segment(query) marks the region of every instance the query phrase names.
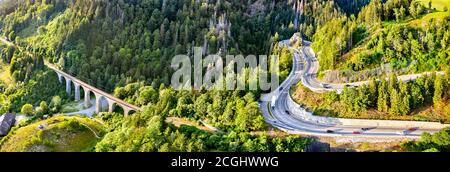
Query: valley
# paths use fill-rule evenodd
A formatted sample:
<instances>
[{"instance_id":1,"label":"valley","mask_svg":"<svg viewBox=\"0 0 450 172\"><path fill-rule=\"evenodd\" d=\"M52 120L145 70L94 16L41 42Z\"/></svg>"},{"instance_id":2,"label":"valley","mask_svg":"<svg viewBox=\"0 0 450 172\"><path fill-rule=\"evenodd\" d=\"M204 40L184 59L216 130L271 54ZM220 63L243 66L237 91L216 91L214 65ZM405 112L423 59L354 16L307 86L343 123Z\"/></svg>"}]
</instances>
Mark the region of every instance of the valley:
<instances>
[{"instance_id":1,"label":"valley","mask_svg":"<svg viewBox=\"0 0 450 172\"><path fill-rule=\"evenodd\" d=\"M366 151L448 151L448 126L450 122L450 21L449 3L439 0L395 0L319 0L315 1L297 0L270 1L256 0L241 1L237 0L188 1L160 0L131 1L125 0L74 1L64 0L30 1L24 0L2 0L0 5L0 115L11 113L27 118L18 124L0 141L0 151L13 152L257 152L294 152L315 151L310 147L317 141L330 137L335 141L325 140L337 147ZM228 55L257 56L268 56L267 60L244 61L242 66L238 60L228 61L221 60ZM200 66L174 64L173 60L182 56L195 61L195 54L201 54ZM187 89L173 87L174 77L183 69L188 69L183 82ZM278 87L266 90L263 85L278 77L280 82ZM387 142L385 146L374 146L370 143L377 138ZM205 83L192 82L200 77ZM223 89L228 85L237 86L232 89ZM210 60L210 56L217 56L219 60Z\"/></svg>"}]
</instances>

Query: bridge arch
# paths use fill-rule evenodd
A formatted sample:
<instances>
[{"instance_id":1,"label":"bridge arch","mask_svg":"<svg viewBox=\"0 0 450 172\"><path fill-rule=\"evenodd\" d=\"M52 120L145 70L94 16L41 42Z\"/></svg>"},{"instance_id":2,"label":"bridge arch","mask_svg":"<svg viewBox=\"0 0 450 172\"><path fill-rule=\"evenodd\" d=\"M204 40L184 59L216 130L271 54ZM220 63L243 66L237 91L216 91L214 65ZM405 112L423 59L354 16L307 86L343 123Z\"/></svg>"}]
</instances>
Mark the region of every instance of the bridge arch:
<instances>
[{"instance_id":1,"label":"bridge arch","mask_svg":"<svg viewBox=\"0 0 450 172\"><path fill-rule=\"evenodd\" d=\"M61 84L65 81L67 95L72 95L72 84L74 85L75 101L81 101L81 94L83 90L84 96L84 103L86 108L89 108L94 103L91 103L91 93L95 94L95 113L100 114L98 113L103 112L104 106L105 104L108 109L107 112L113 112L116 107L120 107L123 111L124 115L127 116L132 113L143 110L140 107L133 105L115 97L112 95L83 82L59 69L51 64L46 64L49 68L56 72L58 79Z\"/></svg>"},{"instance_id":2,"label":"bridge arch","mask_svg":"<svg viewBox=\"0 0 450 172\"><path fill-rule=\"evenodd\" d=\"M94 91L93 92L95 96L95 113L98 114L101 112L103 112L103 106L104 108L103 104L104 106L103 102L106 100L107 102L107 98L102 95L101 94Z\"/></svg>"},{"instance_id":3,"label":"bridge arch","mask_svg":"<svg viewBox=\"0 0 450 172\"><path fill-rule=\"evenodd\" d=\"M123 105L119 105L121 106L123 110L124 116L128 116L136 112L137 111L133 109Z\"/></svg>"}]
</instances>

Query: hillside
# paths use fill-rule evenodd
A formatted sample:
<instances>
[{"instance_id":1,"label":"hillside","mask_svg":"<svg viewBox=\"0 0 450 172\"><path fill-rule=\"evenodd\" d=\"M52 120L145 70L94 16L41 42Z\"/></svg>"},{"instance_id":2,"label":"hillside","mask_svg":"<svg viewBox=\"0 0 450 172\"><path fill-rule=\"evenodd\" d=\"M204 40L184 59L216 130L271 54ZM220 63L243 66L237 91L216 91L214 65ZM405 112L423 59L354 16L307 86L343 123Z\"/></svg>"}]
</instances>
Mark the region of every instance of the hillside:
<instances>
[{"instance_id":1,"label":"hillside","mask_svg":"<svg viewBox=\"0 0 450 172\"><path fill-rule=\"evenodd\" d=\"M306 55L294 56L296 51L281 45L294 34L312 42L311 46L318 55L319 79L333 83L358 81L374 79L370 84L356 88L345 88L342 92L314 93L300 85L292 90L294 99L317 115L354 118L411 120L450 122L450 12L444 10L444 1L436 1L431 8L424 2L408 0L221 0L4 0L0 4L0 78L0 113L12 112L25 114L36 121L31 124L18 128L1 142L1 151L68 151L185 152L222 151L245 152L268 152L304 151L311 140L300 136L273 135L268 133L294 130L309 131L308 127L302 128L286 107L263 108L266 100L260 99L262 94L275 90L283 97L288 89L285 85L275 88L264 88L263 80L273 82L294 79L291 70L296 68L295 75L301 73L304 68L293 61L293 56L308 61ZM48 62L72 76L117 98L140 108L130 116L124 116L124 110L118 103L112 112L94 114L93 119L60 116L49 119L43 117L68 112L83 111L82 100L74 102L79 93L84 98L85 89L80 89L64 79L58 80L58 75L48 68ZM212 63L205 59L200 66L189 64L178 65L171 62L177 55L198 56L217 55L224 57L228 55L268 55L272 61L279 56L279 69L267 69L262 65L244 65L242 70L236 69L236 60L226 64ZM445 75L432 75L412 81L402 82L396 79L395 75L445 70ZM170 84L178 78L171 78L182 67L189 68L181 84L188 86L194 85L192 78L201 77L204 82L185 89ZM219 76L207 81L202 74L222 66L227 68L218 72ZM98 108L102 98L91 90L90 98ZM207 125L217 130L206 132L193 126ZM323 127L316 127L316 134L325 132ZM389 130L385 137L395 136L395 131ZM270 74L269 78L259 75L254 77L249 74ZM192 123L192 127L183 125L179 121ZM91 124L101 135L86 126ZM234 88L224 88L224 82ZM92 124L99 120L105 125ZM390 77L387 81L375 79ZM199 72L202 76L189 75ZM277 66L270 62L269 67Z\"/></svg>"},{"instance_id":2,"label":"hillside","mask_svg":"<svg viewBox=\"0 0 450 172\"><path fill-rule=\"evenodd\" d=\"M3 152L71 152L92 151L95 145L101 138L104 133L104 127L99 123L91 119L76 117L71 117L57 116L48 119L33 123L29 125L15 129L0 142L0 151Z\"/></svg>"},{"instance_id":3,"label":"hillside","mask_svg":"<svg viewBox=\"0 0 450 172\"><path fill-rule=\"evenodd\" d=\"M418 0L418 1L423 3L426 6L428 6L430 1L431 1L432 7L432 8L436 8L437 10L444 11L447 7L447 10L450 9L450 1L446 0Z\"/></svg>"},{"instance_id":4,"label":"hillside","mask_svg":"<svg viewBox=\"0 0 450 172\"><path fill-rule=\"evenodd\" d=\"M317 115L347 118L380 119L412 120L450 122L449 90L450 50L450 11L441 12L431 9L422 3L408 0L395 0L379 1L375 0L364 6L356 16L335 18L320 27L314 37L312 47L317 54L320 65L319 74L319 79L326 83L349 83L361 81L370 81L369 84L355 88L347 87L339 94L333 93L315 93L299 85L293 89L293 95L297 102L304 105ZM445 76L428 75L413 81L398 81L395 76L434 71L445 71Z\"/></svg>"},{"instance_id":5,"label":"hillside","mask_svg":"<svg viewBox=\"0 0 450 172\"><path fill-rule=\"evenodd\" d=\"M368 5L364 7L357 17L351 18L346 17L332 20L319 30L314 39L313 43L313 47L318 54L321 66L320 71L320 75L326 82L353 82L386 76L390 73L394 73L398 75L408 73L417 73L429 71L440 71L445 70L448 65L450 28L448 24L450 19L449 12L433 12L419 3L406 0L389 0L384 3L373 1ZM378 12L382 9L386 11L382 13Z\"/></svg>"},{"instance_id":6,"label":"hillside","mask_svg":"<svg viewBox=\"0 0 450 172\"><path fill-rule=\"evenodd\" d=\"M111 91L117 86L123 86L128 83L142 81L149 85L158 86L162 83L169 85L170 75L173 71L169 68L172 57L177 54L191 53L194 47L202 47L203 54L213 54L219 52L234 54L240 53L247 54L260 54L268 52L271 45L271 36L278 32L284 37L293 33L292 28L287 28L293 15L292 10L283 10L289 8L290 4L283 2L271 3L265 2L259 5L259 1L241 4L236 1L202 3L186 1L139 1L135 2L112 0L114 1L92 1L84 0L74 1L48 1L20 4L18 10L2 17L0 24L3 34L13 40L17 37L23 46L34 45L29 47L38 54L45 56L49 61L57 64L67 71L100 88ZM101 68L97 66L106 66Z\"/></svg>"}]
</instances>

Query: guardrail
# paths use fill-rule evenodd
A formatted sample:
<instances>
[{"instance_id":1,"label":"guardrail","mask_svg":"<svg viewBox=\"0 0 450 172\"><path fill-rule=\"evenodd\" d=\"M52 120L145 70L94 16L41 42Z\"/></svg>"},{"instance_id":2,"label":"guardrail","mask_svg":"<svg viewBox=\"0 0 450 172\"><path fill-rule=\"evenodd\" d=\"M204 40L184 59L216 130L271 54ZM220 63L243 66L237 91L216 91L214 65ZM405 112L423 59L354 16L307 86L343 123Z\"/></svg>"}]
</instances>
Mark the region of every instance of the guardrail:
<instances>
[{"instance_id":1,"label":"guardrail","mask_svg":"<svg viewBox=\"0 0 450 172\"><path fill-rule=\"evenodd\" d=\"M339 118L327 117L315 116L312 112L308 112L292 99L291 95L289 95L286 102L290 112L297 118L305 122L319 125L330 126L334 126L338 125L345 126L360 126L383 127L392 127L405 128L418 127L422 129L441 129L446 127L450 127L450 124L442 124L438 122L409 121L391 120L380 120L358 119L353 119Z\"/></svg>"}]
</instances>

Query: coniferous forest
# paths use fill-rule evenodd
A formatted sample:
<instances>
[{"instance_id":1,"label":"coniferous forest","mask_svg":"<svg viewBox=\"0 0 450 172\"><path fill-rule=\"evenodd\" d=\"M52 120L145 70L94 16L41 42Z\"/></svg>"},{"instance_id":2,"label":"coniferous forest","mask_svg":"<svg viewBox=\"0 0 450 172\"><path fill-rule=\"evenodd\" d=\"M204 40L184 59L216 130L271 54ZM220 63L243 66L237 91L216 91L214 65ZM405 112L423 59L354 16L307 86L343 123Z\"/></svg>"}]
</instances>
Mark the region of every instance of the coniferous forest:
<instances>
[{"instance_id":1,"label":"coniferous forest","mask_svg":"<svg viewBox=\"0 0 450 172\"><path fill-rule=\"evenodd\" d=\"M279 72L246 66L240 75L248 75L252 72L275 74L283 81L289 79L294 64L292 60L295 52L280 43L298 33L303 40L311 41L320 66L317 76L319 81L334 83L369 81L367 85L356 87L345 87L341 93L333 92L317 93L303 86L300 82L288 91L295 101L315 115L341 118L421 121L450 123L450 5L441 8L430 2L409 0L223 0L1 0L0 5L0 116L8 112L23 115L25 119L0 140L0 151L61 151L58 144L65 143L68 151L109 152L206 152L210 151L231 152L302 152L316 140L307 136L290 134L277 129L263 114L261 96L269 92L261 89L253 90L248 87L242 90L211 90L204 88L197 90L177 90L171 87L171 77L177 69L171 63L173 57L182 54L193 56L195 47L200 47L203 55L277 55L279 59ZM57 74L45 65L51 64L82 81L144 110L125 117L123 108L116 107L112 113L105 112L86 117L66 115L88 108L73 101L74 93L66 94L65 81L59 81ZM419 141L402 142L397 151L449 151L448 142L450 138L448 128L432 134L425 133ZM397 76L429 72L425 77L409 81L400 81ZM78 140L65 140L48 136L56 132L61 136L76 135ZM244 83L258 83L254 78L243 77L238 80ZM41 131L26 129L40 126L49 126ZM82 139L89 140L88 144L77 144ZM87 137L93 129L95 136ZM224 64L229 68L235 64Z\"/></svg>"}]
</instances>

